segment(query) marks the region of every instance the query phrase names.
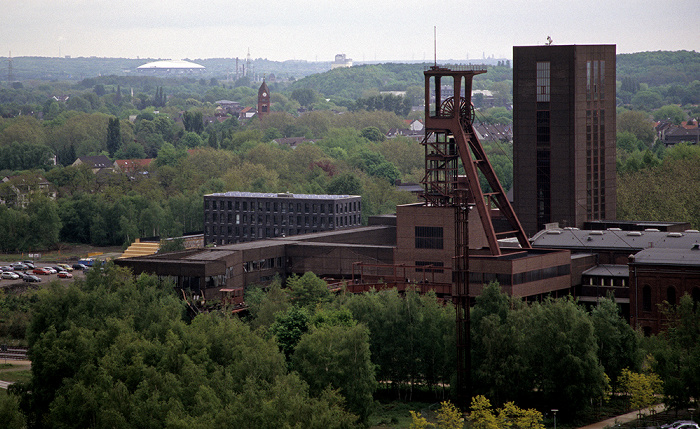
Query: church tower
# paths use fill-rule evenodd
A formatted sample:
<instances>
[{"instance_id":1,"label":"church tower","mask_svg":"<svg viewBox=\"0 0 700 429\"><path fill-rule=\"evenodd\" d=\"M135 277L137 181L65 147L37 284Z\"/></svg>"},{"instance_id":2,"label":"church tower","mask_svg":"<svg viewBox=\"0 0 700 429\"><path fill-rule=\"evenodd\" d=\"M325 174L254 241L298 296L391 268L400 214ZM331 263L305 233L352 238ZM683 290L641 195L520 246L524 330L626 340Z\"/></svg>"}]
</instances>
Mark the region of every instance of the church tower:
<instances>
[{"instance_id":1,"label":"church tower","mask_svg":"<svg viewBox=\"0 0 700 429\"><path fill-rule=\"evenodd\" d=\"M270 95L268 87L263 79L263 82L259 89L258 93L258 97L257 114L262 117L269 115L270 111Z\"/></svg>"}]
</instances>

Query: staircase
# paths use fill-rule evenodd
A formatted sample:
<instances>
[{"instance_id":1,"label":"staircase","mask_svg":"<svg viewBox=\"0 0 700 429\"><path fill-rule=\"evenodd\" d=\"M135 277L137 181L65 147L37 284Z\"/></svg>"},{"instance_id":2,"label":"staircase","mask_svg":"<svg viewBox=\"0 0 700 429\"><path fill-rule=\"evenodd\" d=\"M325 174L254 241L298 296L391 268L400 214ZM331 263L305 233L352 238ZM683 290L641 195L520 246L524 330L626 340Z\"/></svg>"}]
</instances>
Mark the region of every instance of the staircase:
<instances>
[{"instance_id":1,"label":"staircase","mask_svg":"<svg viewBox=\"0 0 700 429\"><path fill-rule=\"evenodd\" d=\"M141 242L140 239L136 239L136 241L129 246L123 253L120 258L125 258L151 255L157 253L160 248L160 242Z\"/></svg>"}]
</instances>

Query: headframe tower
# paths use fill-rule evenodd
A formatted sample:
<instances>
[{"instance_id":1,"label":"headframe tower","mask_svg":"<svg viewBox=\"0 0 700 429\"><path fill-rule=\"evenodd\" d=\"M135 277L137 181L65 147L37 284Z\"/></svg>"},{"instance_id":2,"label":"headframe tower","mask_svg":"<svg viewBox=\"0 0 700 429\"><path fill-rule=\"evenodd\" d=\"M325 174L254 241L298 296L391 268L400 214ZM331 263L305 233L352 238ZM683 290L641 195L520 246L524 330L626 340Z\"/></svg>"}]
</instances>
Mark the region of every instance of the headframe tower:
<instances>
[{"instance_id":1,"label":"headframe tower","mask_svg":"<svg viewBox=\"0 0 700 429\"><path fill-rule=\"evenodd\" d=\"M469 372L471 364L470 359L469 314L470 308L468 255L469 251L468 216L470 210L476 207L488 244L488 252L494 256L502 256L497 239L515 237L522 248L531 248L523 229L488 159L473 127L475 112L471 99L472 77L486 72L485 66L471 65L448 68L435 65L424 71L425 83L425 137L422 143L425 149L425 175L422 182L425 189L424 197L427 206L444 207L455 207L455 254L453 264L453 299L456 309L456 318L458 361L458 401L467 406L471 393ZM498 209L508 222L509 226L506 231L495 232L491 216L492 207ZM486 192L480 187L479 172L486 180L490 189ZM460 167L465 171L460 175Z\"/></svg>"}]
</instances>

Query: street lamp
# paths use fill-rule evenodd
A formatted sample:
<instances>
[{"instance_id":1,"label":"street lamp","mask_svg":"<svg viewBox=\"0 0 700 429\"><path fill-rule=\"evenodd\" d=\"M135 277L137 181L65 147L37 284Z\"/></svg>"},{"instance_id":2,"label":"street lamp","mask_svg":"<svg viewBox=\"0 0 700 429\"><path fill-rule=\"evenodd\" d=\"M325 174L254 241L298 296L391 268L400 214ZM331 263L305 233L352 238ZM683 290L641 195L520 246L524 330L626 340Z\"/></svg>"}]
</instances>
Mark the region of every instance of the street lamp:
<instances>
[{"instance_id":1,"label":"street lamp","mask_svg":"<svg viewBox=\"0 0 700 429\"><path fill-rule=\"evenodd\" d=\"M552 409L551 411L553 412L554 418L554 429L556 429L556 414L558 411L558 409Z\"/></svg>"}]
</instances>

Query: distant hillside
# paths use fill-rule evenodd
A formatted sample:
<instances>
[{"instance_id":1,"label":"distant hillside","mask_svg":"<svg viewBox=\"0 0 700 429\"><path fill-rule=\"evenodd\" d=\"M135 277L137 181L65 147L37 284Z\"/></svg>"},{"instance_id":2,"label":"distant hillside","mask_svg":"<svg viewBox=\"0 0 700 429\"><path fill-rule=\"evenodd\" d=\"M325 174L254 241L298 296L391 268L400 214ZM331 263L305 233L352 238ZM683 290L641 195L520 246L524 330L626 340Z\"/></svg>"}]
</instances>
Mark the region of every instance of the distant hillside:
<instances>
[{"instance_id":1,"label":"distant hillside","mask_svg":"<svg viewBox=\"0 0 700 429\"><path fill-rule=\"evenodd\" d=\"M404 91L413 86L422 88L424 84L424 78L423 71L433 64L427 63L385 63L383 64L360 65L349 68L339 68L322 73L308 76L294 83L290 89L305 88L313 89L328 97L337 97L355 99L361 97L365 91ZM487 79L493 81L512 80L512 68L501 66L487 66L489 70L487 74L477 76L475 80Z\"/></svg>"},{"instance_id":2,"label":"distant hillside","mask_svg":"<svg viewBox=\"0 0 700 429\"><path fill-rule=\"evenodd\" d=\"M136 68L149 62L160 60L149 58L138 59L118 58L82 57L70 58L45 57L14 57L12 61L14 79L21 82L31 80L68 81L78 81L99 76L125 76L137 74ZM274 73L277 78L293 78L298 79L311 74L324 72L330 69L330 62L312 62L291 60L281 62L262 59L253 59L249 72L262 78ZM223 80L226 76L235 77L236 58L214 58L212 59L191 59L191 61L206 67L206 71L202 76L208 79L214 77ZM6 81L9 61L8 57L0 57L0 81ZM244 58L239 58L238 65L240 70L244 69Z\"/></svg>"},{"instance_id":3,"label":"distant hillside","mask_svg":"<svg viewBox=\"0 0 700 429\"><path fill-rule=\"evenodd\" d=\"M423 70L431 64L410 64L388 63L380 64L364 65L338 69L308 76L294 83L291 88L311 88L328 97L334 96L353 99L357 99L366 91L374 90L379 91L405 90L411 86L424 86ZM695 80L700 80L700 53L692 51L658 51L617 55L617 79L620 80L624 77L634 78L636 82L657 86L677 84L686 85ZM486 80L497 82L513 79L512 68L500 66L488 66L488 73L475 77L475 81Z\"/></svg>"},{"instance_id":4,"label":"distant hillside","mask_svg":"<svg viewBox=\"0 0 700 429\"><path fill-rule=\"evenodd\" d=\"M693 51L654 51L629 54L617 54L617 79L620 80L625 77L633 78L640 83L646 83L652 86L657 86L677 84L685 85L700 79L700 53Z\"/></svg>"}]
</instances>

